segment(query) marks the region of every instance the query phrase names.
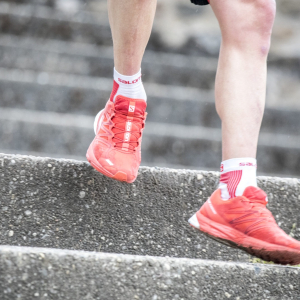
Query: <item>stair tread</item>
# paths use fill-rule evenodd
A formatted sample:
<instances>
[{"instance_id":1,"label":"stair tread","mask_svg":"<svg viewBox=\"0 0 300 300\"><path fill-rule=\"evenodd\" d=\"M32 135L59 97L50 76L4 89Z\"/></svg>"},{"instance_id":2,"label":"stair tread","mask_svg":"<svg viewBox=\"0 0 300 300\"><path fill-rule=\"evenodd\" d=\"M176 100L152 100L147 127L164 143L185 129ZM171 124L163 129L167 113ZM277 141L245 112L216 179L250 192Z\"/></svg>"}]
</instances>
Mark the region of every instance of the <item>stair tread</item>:
<instances>
[{"instance_id":1,"label":"stair tread","mask_svg":"<svg viewBox=\"0 0 300 300\"><path fill-rule=\"evenodd\" d=\"M14 245L41 247L147 255L213 259L249 262L250 257L242 251L224 246L208 238L189 226L187 220L206 200L214 190L218 179L218 172L212 172L141 167L136 182L130 185L112 180L95 171L88 163L71 160L0 154L0 182L2 189L0 207L1 212L0 243ZM294 178L258 177L258 185L267 192L269 199L269 207L282 229L298 238L300 237L298 223L300 205L298 198L300 183L299 179ZM16 232L13 236L9 236L8 230Z\"/></svg>"},{"instance_id":2,"label":"stair tread","mask_svg":"<svg viewBox=\"0 0 300 300\"><path fill-rule=\"evenodd\" d=\"M222 299L251 294L251 298L260 299L266 299L270 297L284 300L298 297L298 282L300 277L298 268L267 265L221 262L180 258L164 258L101 253L92 253L41 248L0 246L0 260L1 298L5 300L9 299L17 293L29 299L50 293L60 299L70 300L87 298L94 299L154 299L180 299L179 297L192 300L205 299Z\"/></svg>"}]
</instances>

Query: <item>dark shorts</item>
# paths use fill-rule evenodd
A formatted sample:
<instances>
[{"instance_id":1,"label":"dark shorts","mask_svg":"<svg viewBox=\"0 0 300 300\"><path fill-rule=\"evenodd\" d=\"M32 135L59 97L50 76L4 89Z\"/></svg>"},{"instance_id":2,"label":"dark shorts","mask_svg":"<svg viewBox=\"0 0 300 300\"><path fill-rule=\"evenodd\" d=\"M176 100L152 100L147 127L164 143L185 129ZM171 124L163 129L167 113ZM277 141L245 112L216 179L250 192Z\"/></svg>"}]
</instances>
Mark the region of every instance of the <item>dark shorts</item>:
<instances>
[{"instance_id":1,"label":"dark shorts","mask_svg":"<svg viewBox=\"0 0 300 300\"><path fill-rule=\"evenodd\" d=\"M209 0L191 0L191 2L197 5L208 5L209 4Z\"/></svg>"}]
</instances>

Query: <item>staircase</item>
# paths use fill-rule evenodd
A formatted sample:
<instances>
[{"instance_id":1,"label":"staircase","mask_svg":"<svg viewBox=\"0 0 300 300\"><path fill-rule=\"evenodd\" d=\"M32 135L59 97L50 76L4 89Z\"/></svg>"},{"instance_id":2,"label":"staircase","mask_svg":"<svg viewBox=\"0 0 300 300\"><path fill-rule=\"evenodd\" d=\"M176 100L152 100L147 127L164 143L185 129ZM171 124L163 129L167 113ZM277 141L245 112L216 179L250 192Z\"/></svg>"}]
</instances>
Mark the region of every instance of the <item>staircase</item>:
<instances>
[{"instance_id":1,"label":"staircase","mask_svg":"<svg viewBox=\"0 0 300 300\"><path fill-rule=\"evenodd\" d=\"M131 185L111 180L96 171L85 162L70 160L8 155L2 154L0 158L1 178L1 200L0 204L1 218L1 244L11 246L0 246L0 295L2 300L22 299L181 299L298 299L300 273L298 268L252 263L258 261L242 251L225 246L209 239L188 225L187 220L204 202L214 189L219 177L216 172L195 171L140 167L137 181ZM299 196L300 183L298 179L285 179L259 176L259 185L268 193L270 200L269 207L282 228L296 238L300 239L299 216Z\"/></svg>"},{"instance_id":2,"label":"staircase","mask_svg":"<svg viewBox=\"0 0 300 300\"><path fill-rule=\"evenodd\" d=\"M44 156L85 159L85 151L93 136L91 124L95 115L104 105L111 91L113 62L111 35L107 18L106 1L96 1L84 2L72 0L48 1L29 1L0 1L0 79L1 109L0 123L1 151L7 153L33 154ZM143 63L144 80L149 98L148 105L148 118L143 143L143 165L214 170L218 168L221 155L220 121L215 111L213 90L220 36L210 9L193 6L184 0L173 1L159 2L154 30ZM299 125L300 108L299 103L299 54L295 49L299 24L290 15L279 12L274 32L274 45L270 57L268 100L259 143L258 157L260 164L260 172L267 174L299 175L300 152ZM171 38L166 38L165 28L172 25L178 35L178 22L186 30L184 26L188 20L190 33L180 45L175 45ZM290 30L289 39L282 37L284 31ZM174 40L180 40L180 36L175 36ZM201 38L204 33L207 39ZM197 25L198 31L193 29Z\"/></svg>"},{"instance_id":3,"label":"staircase","mask_svg":"<svg viewBox=\"0 0 300 300\"><path fill-rule=\"evenodd\" d=\"M92 128L94 116L105 104L111 91L113 63L111 38L106 9L106 1L44 0L0 1L0 153L0 181L1 194L0 299L127 299L299 299L299 268L253 263L258 261L239 250L227 247L205 237L188 225L187 220L204 202L214 189L218 181L218 173L210 171L218 169L221 156L220 121L215 111L213 90L220 36L209 6L202 8L190 5L187 0L159 1L153 33L146 52L142 69L148 97L148 117L143 139L143 163L137 181L130 185L111 180L96 172L85 162L85 152L94 135ZM300 160L299 48L297 44L300 12L297 0L280 0L278 4L279 10L269 62L268 100L259 143L258 159L261 173L298 177ZM296 238L300 240L299 215L299 180L270 177L259 177L259 184L269 195L269 207L282 228ZM195 169L208 171L189 171L185 169Z\"/></svg>"}]
</instances>

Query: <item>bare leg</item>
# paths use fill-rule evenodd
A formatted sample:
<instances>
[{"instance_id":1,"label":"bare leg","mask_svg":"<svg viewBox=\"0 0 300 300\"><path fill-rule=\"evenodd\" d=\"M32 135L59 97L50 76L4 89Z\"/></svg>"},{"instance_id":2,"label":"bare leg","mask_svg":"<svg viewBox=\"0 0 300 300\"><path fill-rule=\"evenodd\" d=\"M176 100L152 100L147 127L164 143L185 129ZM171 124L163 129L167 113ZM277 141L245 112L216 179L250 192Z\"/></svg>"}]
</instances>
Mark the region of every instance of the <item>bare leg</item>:
<instances>
[{"instance_id":1,"label":"bare leg","mask_svg":"<svg viewBox=\"0 0 300 300\"><path fill-rule=\"evenodd\" d=\"M223 143L222 160L244 157L256 157L257 143L265 104L266 82L266 62L270 44L270 38L276 10L275 0L211 0L211 5L219 22L222 34L222 42L216 81L216 105L217 111L222 121L222 137Z\"/></svg>"},{"instance_id":2,"label":"bare leg","mask_svg":"<svg viewBox=\"0 0 300 300\"><path fill-rule=\"evenodd\" d=\"M108 0L108 5L109 17L113 39L114 49L115 68L121 74L130 76L136 74L140 68L143 55L150 36L156 8L156 0Z\"/></svg>"},{"instance_id":3,"label":"bare leg","mask_svg":"<svg viewBox=\"0 0 300 300\"><path fill-rule=\"evenodd\" d=\"M196 214L191 217L189 221L191 225L211 236L243 250L262 259L284 264L296 264L300 262L300 242L293 240L279 228L266 207L267 203L267 195L260 189L247 180L255 177L255 172L257 140L263 113L265 98L266 74L266 60L270 42L270 38L275 12L275 0L211 0L212 7L219 21L223 37L216 86L216 100L217 110L222 120L223 148L223 159L219 187Z\"/></svg>"}]
</instances>

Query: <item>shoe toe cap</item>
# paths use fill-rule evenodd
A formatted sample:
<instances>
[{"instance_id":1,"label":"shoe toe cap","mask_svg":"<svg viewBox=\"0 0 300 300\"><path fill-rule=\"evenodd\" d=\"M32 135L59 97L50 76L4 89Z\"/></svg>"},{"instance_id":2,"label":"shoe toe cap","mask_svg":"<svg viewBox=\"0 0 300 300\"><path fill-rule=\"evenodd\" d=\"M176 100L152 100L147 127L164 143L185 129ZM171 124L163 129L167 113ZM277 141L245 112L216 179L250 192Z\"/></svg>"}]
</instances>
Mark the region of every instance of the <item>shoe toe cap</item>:
<instances>
[{"instance_id":1,"label":"shoe toe cap","mask_svg":"<svg viewBox=\"0 0 300 300\"><path fill-rule=\"evenodd\" d=\"M125 172L119 171L111 178L118 180L119 181L127 182L130 183L134 181L136 178L135 176L130 174L126 174Z\"/></svg>"},{"instance_id":2,"label":"shoe toe cap","mask_svg":"<svg viewBox=\"0 0 300 300\"><path fill-rule=\"evenodd\" d=\"M112 174L113 174L113 178L120 181L132 182L136 179L138 171L139 166L139 162L138 162L134 159L133 155L122 155L114 153L110 153L109 158L101 162L104 168Z\"/></svg>"}]
</instances>

